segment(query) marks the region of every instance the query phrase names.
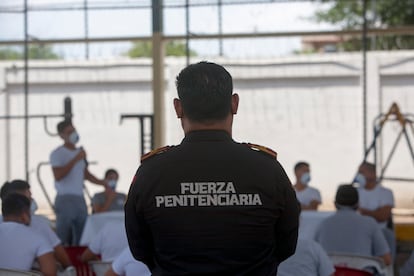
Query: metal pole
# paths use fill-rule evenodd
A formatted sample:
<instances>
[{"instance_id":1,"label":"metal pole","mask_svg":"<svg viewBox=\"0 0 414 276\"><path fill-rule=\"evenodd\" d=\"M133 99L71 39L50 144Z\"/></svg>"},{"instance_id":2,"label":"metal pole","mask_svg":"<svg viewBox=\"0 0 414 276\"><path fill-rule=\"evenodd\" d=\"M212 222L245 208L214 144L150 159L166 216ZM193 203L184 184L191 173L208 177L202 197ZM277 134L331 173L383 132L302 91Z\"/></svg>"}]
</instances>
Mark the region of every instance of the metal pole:
<instances>
[{"instance_id":1,"label":"metal pole","mask_svg":"<svg viewBox=\"0 0 414 276\"><path fill-rule=\"evenodd\" d=\"M222 0L218 0L218 14L219 34L221 36L223 32L222 27ZM223 42L222 38L219 38L219 56L223 56Z\"/></svg>"},{"instance_id":2,"label":"metal pole","mask_svg":"<svg viewBox=\"0 0 414 276\"><path fill-rule=\"evenodd\" d=\"M6 174L6 179L10 179L11 175L11 141L10 137L11 133L10 124L10 120L6 120L5 123L5 158L6 162L5 166ZM8 116L10 115L10 96L9 91L6 91L5 96L5 115Z\"/></svg>"},{"instance_id":3,"label":"metal pole","mask_svg":"<svg viewBox=\"0 0 414 276\"><path fill-rule=\"evenodd\" d=\"M152 10L153 32L152 36L153 60L153 78L152 82L153 86L153 99L154 121L154 148L162 147L164 144L165 116L164 99L164 56L163 33L163 0L152 0Z\"/></svg>"},{"instance_id":4,"label":"metal pole","mask_svg":"<svg viewBox=\"0 0 414 276\"><path fill-rule=\"evenodd\" d=\"M89 26L88 21L88 0L84 0L84 21L85 39L85 59L89 60L89 44L87 40L88 40L89 33L88 26Z\"/></svg>"},{"instance_id":5,"label":"metal pole","mask_svg":"<svg viewBox=\"0 0 414 276\"><path fill-rule=\"evenodd\" d=\"M189 25L190 26L189 20L190 22L189 13L189 0L186 0L185 8L186 12L186 65L188 66L190 63L190 47L189 45L190 37Z\"/></svg>"},{"instance_id":6,"label":"metal pole","mask_svg":"<svg viewBox=\"0 0 414 276\"><path fill-rule=\"evenodd\" d=\"M366 15L367 7L367 0L363 0L363 23L362 42L363 64L362 88L363 96L363 148L365 153L367 149L367 84L366 80L367 76L367 63L366 59L367 45L367 19Z\"/></svg>"},{"instance_id":7,"label":"metal pole","mask_svg":"<svg viewBox=\"0 0 414 276\"><path fill-rule=\"evenodd\" d=\"M28 98L29 89L28 84L28 61L29 57L28 40L28 8L27 1L29 0L24 0L24 117L25 115L24 122L24 136L25 152L25 177L26 181L30 183L29 176L29 125L28 110L29 110L28 103L29 105Z\"/></svg>"}]
</instances>

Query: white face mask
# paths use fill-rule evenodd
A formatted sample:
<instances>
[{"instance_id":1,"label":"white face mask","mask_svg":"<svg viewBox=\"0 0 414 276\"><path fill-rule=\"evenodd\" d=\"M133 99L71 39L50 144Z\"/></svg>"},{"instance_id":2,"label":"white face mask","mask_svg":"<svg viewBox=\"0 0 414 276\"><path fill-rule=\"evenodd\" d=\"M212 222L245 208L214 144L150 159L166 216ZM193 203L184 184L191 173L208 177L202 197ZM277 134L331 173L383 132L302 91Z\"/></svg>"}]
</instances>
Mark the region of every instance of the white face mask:
<instances>
[{"instance_id":1,"label":"white face mask","mask_svg":"<svg viewBox=\"0 0 414 276\"><path fill-rule=\"evenodd\" d=\"M300 181L303 185L308 186L309 183L311 179L310 173L308 172L305 173L301 176Z\"/></svg>"},{"instance_id":2,"label":"white face mask","mask_svg":"<svg viewBox=\"0 0 414 276\"><path fill-rule=\"evenodd\" d=\"M114 190L115 190L117 183L117 181L115 180L110 180L108 181L107 182L109 187L113 189Z\"/></svg>"},{"instance_id":3,"label":"white face mask","mask_svg":"<svg viewBox=\"0 0 414 276\"><path fill-rule=\"evenodd\" d=\"M75 131L73 131L69 136L68 138L69 142L73 144L74 146L79 140L79 136L77 132Z\"/></svg>"},{"instance_id":4,"label":"white face mask","mask_svg":"<svg viewBox=\"0 0 414 276\"><path fill-rule=\"evenodd\" d=\"M30 213L33 215L38 208L38 206L35 200L33 198L31 201L30 209Z\"/></svg>"},{"instance_id":5,"label":"white face mask","mask_svg":"<svg viewBox=\"0 0 414 276\"><path fill-rule=\"evenodd\" d=\"M354 181L354 183L358 183L362 189L363 188L366 186L366 178L360 173L358 173L355 178Z\"/></svg>"}]
</instances>

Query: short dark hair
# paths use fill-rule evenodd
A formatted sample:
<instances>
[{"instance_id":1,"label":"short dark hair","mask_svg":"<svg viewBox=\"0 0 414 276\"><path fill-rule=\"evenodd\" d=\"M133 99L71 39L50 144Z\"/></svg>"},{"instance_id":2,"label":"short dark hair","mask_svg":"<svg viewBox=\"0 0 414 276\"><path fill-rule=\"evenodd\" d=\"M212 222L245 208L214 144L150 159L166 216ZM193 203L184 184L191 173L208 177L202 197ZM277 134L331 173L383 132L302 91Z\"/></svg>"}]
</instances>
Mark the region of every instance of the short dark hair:
<instances>
[{"instance_id":1,"label":"short dark hair","mask_svg":"<svg viewBox=\"0 0 414 276\"><path fill-rule=\"evenodd\" d=\"M118 176L120 175L118 173L115 169L111 168L109 169L107 169L105 173L105 178L106 178L110 175L108 174L114 173Z\"/></svg>"},{"instance_id":2,"label":"short dark hair","mask_svg":"<svg viewBox=\"0 0 414 276\"><path fill-rule=\"evenodd\" d=\"M294 167L294 172L296 172L303 167L309 167L309 163L302 161L298 162L297 162Z\"/></svg>"},{"instance_id":3,"label":"short dark hair","mask_svg":"<svg viewBox=\"0 0 414 276\"><path fill-rule=\"evenodd\" d=\"M341 206L345 206L354 207L358 204L359 198L358 192L356 188L349 184L343 184L338 187L335 199L335 204Z\"/></svg>"},{"instance_id":4,"label":"short dark hair","mask_svg":"<svg viewBox=\"0 0 414 276\"><path fill-rule=\"evenodd\" d=\"M72 126L72 122L68 120L66 120L59 122L57 125L57 131L59 134L63 132L66 127L71 126Z\"/></svg>"},{"instance_id":5,"label":"short dark hair","mask_svg":"<svg viewBox=\"0 0 414 276\"><path fill-rule=\"evenodd\" d=\"M17 179L15 180L10 181L12 182L5 182L2 187L0 191L0 197L2 200L9 195L13 193L14 193L27 190L31 188L30 187L29 183L23 180Z\"/></svg>"},{"instance_id":6,"label":"short dark hair","mask_svg":"<svg viewBox=\"0 0 414 276\"><path fill-rule=\"evenodd\" d=\"M13 193L12 193L8 195L3 199L2 200L2 212L3 216L18 215L19 215L25 212L30 212L30 205L31 203L29 199L25 196L19 194Z\"/></svg>"},{"instance_id":7,"label":"short dark hair","mask_svg":"<svg viewBox=\"0 0 414 276\"><path fill-rule=\"evenodd\" d=\"M200 122L217 121L225 119L231 110L231 101L233 89L232 77L226 69L220 65L213 63L205 61L189 65L180 72L176 79L176 85L179 99L181 100L183 110L186 116L192 121Z\"/></svg>"}]
</instances>

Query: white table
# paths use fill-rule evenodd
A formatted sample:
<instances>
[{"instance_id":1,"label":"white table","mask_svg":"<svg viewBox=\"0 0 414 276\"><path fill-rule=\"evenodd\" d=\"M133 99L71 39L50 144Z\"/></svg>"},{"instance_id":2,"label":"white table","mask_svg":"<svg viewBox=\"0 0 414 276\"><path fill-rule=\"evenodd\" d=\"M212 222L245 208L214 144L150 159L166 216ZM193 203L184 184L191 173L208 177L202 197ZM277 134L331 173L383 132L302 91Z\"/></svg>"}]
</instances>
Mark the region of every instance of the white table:
<instances>
[{"instance_id":1,"label":"white table","mask_svg":"<svg viewBox=\"0 0 414 276\"><path fill-rule=\"evenodd\" d=\"M106 212L95 214L89 215L85 224L84 228L80 242L80 245L88 246L96 234L102 229L105 224L114 222L119 224L119 222L124 223L124 211L113 211L111 212Z\"/></svg>"},{"instance_id":2,"label":"white table","mask_svg":"<svg viewBox=\"0 0 414 276\"><path fill-rule=\"evenodd\" d=\"M300 216L299 229L299 238L306 239L310 239L314 240L315 235L318 228L321 222L328 217L334 214L336 212L334 211L302 211Z\"/></svg>"}]
</instances>

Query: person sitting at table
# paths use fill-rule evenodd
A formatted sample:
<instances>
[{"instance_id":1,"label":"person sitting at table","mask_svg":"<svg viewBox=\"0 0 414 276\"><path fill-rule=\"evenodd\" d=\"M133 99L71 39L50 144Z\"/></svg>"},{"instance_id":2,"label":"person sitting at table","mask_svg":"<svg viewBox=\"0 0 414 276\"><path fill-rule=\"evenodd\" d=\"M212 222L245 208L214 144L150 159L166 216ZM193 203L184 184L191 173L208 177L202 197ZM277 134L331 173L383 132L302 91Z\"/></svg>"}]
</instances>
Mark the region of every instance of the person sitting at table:
<instances>
[{"instance_id":1,"label":"person sitting at table","mask_svg":"<svg viewBox=\"0 0 414 276\"><path fill-rule=\"evenodd\" d=\"M134 259L128 245L117 258L113 262L110 269L105 273L105 276L137 276L135 275L144 276L150 276L151 273L147 266L143 263Z\"/></svg>"},{"instance_id":2,"label":"person sitting at table","mask_svg":"<svg viewBox=\"0 0 414 276\"><path fill-rule=\"evenodd\" d=\"M316 211L321 203L322 202L320 193L318 189L309 186L309 182L311 181L310 169L310 165L306 162L300 161L294 166L294 170L296 181L293 186L298 200L301 205L301 210L311 210Z\"/></svg>"},{"instance_id":3,"label":"person sitting at table","mask_svg":"<svg viewBox=\"0 0 414 276\"><path fill-rule=\"evenodd\" d=\"M108 169L105 173L105 177L104 181L106 181L111 189L107 189L103 192L97 193L93 196L92 201L92 209L93 213L97 213L109 211L123 211L124 207L124 204L126 200L126 195L123 193L116 192L116 188L119 177L118 172L114 169Z\"/></svg>"},{"instance_id":4,"label":"person sitting at table","mask_svg":"<svg viewBox=\"0 0 414 276\"><path fill-rule=\"evenodd\" d=\"M0 268L23 270L28 271L32 268L34 261L38 262L40 271L46 276L54 276L57 272L56 261L53 254L53 250L48 241L41 235L29 227L31 221L30 206L30 200L25 196L13 192L2 199L2 207L3 221L0 225Z\"/></svg>"},{"instance_id":5,"label":"person sitting at table","mask_svg":"<svg viewBox=\"0 0 414 276\"><path fill-rule=\"evenodd\" d=\"M358 207L358 192L356 188L351 185L340 185L337 190L335 204L338 212L322 221L317 231L315 240L320 243L323 248L329 253L331 252L360 255L363 256L376 256L381 258L386 265L390 265L392 261L389 247L380 227L372 217L364 216L357 213Z\"/></svg>"},{"instance_id":6,"label":"person sitting at table","mask_svg":"<svg viewBox=\"0 0 414 276\"><path fill-rule=\"evenodd\" d=\"M14 193L22 195L27 197L31 203L30 207L31 215L31 222L29 226L32 230L38 233L43 236L53 249L55 257L58 262L62 267L62 268L66 268L72 265L71 261L64 248L61 241L57 235L53 230L50 225L49 221L45 217L38 215L34 215L37 208L37 205L32 197L31 188L29 183L23 180L17 179L9 182L5 182L1 188L0 193L0 197L2 200L9 195Z\"/></svg>"},{"instance_id":7,"label":"person sitting at table","mask_svg":"<svg viewBox=\"0 0 414 276\"><path fill-rule=\"evenodd\" d=\"M81 260L84 262L95 260L99 260L99 255L101 255L101 261L108 261L112 262L122 251L128 245L124 223L123 221L117 221L115 222L106 223L103 227L97 234L88 246L81 256Z\"/></svg>"}]
</instances>

